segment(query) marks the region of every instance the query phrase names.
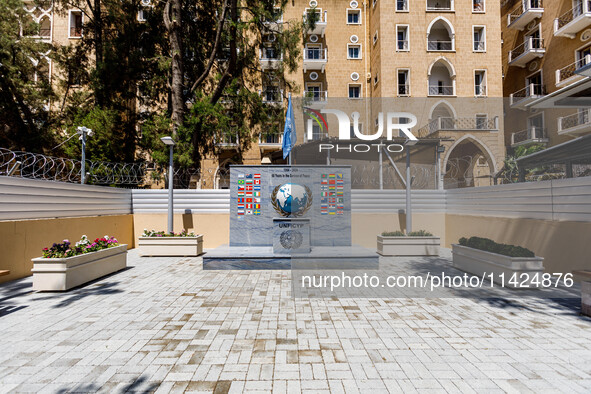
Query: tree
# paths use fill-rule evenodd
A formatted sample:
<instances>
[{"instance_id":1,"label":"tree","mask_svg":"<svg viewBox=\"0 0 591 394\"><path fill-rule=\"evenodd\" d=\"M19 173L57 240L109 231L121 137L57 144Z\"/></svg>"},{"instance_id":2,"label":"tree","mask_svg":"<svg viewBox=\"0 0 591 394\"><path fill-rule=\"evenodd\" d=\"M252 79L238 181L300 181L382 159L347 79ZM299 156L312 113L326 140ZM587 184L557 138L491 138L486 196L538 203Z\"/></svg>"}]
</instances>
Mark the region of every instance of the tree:
<instances>
[{"instance_id":1,"label":"tree","mask_svg":"<svg viewBox=\"0 0 591 394\"><path fill-rule=\"evenodd\" d=\"M49 81L49 73L47 53L51 50L51 45L43 42L33 37L39 34L39 26L24 9L24 4L19 0L0 0L0 63L0 130L0 146L12 149L23 150L43 151L51 145L53 140L49 131L48 102L55 96Z\"/></svg>"}]
</instances>

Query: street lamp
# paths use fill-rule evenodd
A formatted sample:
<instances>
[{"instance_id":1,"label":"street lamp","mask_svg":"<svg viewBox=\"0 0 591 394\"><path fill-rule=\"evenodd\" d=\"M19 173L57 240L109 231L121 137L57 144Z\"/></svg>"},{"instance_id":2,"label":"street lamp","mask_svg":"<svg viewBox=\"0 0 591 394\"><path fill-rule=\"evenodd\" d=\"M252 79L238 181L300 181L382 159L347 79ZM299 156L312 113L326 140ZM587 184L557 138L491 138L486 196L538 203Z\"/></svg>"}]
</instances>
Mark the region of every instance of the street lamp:
<instances>
[{"instance_id":1,"label":"street lamp","mask_svg":"<svg viewBox=\"0 0 591 394\"><path fill-rule=\"evenodd\" d=\"M86 146L86 140L87 136L91 136L92 134L92 130L86 127L82 126L78 127L76 133L80 135L79 139L82 141L82 147L81 170L81 184L84 184L86 180L85 162L86 158L86 152L85 154Z\"/></svg>"},{"instance_id":2,"label":"street lamp","mask_svg":"<svg viewBox=\"0 0 591 394\"><path fill-rule=\"evenodd\" d=\"M169 146L169 158L168 181L168 233L173 233L173 179L174 175L173 168L173 148L175 144L174 140L170 136L166 136L161 138L161 140L165 145Z\"/></svg>"}]
</instances>

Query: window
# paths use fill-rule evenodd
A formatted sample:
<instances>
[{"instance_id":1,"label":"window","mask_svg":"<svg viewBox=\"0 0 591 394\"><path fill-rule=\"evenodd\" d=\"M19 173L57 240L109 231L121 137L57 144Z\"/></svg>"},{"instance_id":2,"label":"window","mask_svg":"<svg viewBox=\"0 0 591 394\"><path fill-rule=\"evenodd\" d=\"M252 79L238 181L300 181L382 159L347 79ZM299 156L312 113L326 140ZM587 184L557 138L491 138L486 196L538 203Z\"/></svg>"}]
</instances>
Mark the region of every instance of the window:
<instances>
[{"instance_id":1,"label":"window","mask_svg":"<svg viewBox=\"0 0 591 394\"><path fill-rule=\"evenodd\" d=\"M407 12L409 11L408 6L408 0L396 0L396 11L399 12Z\"/></svg>"},{"instance_id":2,"label":"window","mask_svg":"<svg viewBox=\"0 0 591 394\"><path fill-rule=\"evenodd\" d=\"M280 51L275 46L271 45L267 45L262 48L262 58L265 59L279 59L280 57Z\"/></svg>"},{"instance_id":3,"label":"window","mask_svg":"<svg viewBox=\"0 0 591 394\"><path fill-rule=\"evenodd\" d=\"M81 11L69 10L69 38L81 38L82 34L83 16Z\"/></svg>"},{"instance_id":4,"label":"window","mask_svg":"<svg viewBox=\"0 0 591 394\"><path fill-rule=\"evenodd\" d=\"M352 123L350 126L350 138L353 139L357 138L357 137L354 132L354 126ZM363 134L363 125L362 123L358 123L358 129L359 133Z\"/></svg>"},{"instance_id":5,"label":"window","mask_svg":"<svg viewBox=\"0 0 591 394\"><path fill-rule=\"evenodd\" d=\"M379 75L376 71L376 73L374 77L374 85L376 85L379 81Z\"/></svg>"},{"instance_id":6,"label":"window","mask_svg":"<svg viewBox=\"0 0 591 394\"><path fill-rule=\"evenodd\" d=\"M360 24L361 22L360 13L361 15L361 10L349 9L351 10L347 10L347 24Z\"/></svg>"},{"instance_id":7,"label":"window","mask_svg":"<svg viewBox=\"0 0 591 394\"><path fill-rule=\"evenodd\" d=\"M138 11L137 20L141 22L145 22L147 19L148 14L148 10L144 8L142 8Z\"/></svg>"},{"instance_id":8,"label":"window","mask_svg":"<svg viewBox=\"0 0 591 394\"><path fill-rule=\"evenodd\" d=\"M407 25L397 25L397 45L396 47L397 51L409 51L409 26Z\"/></svg>"},{"instance_id":9,"label":"window","mask_svg":"<svg viewBox=\"0 0 591 394\"><path fill-rule=\"evenodd\" d=\"M359 84L350 84L348 88L349 91L348 94L349 99L357 99L361 98L361 85Z\"/></svg>"},{"instance_id":10,"label":"window","mask_svg":"<svg viewBox=\"0 0 591 394\"><path fill-rule=\"evenodd\" d=\"M576 52L576 67L577 69L590 63L591 61L591 46L587 46L587 47L581 49Z\"/></svg>"},{"instance_id":11,"label":"window","mask_svg":"<svg viewBox=\"0 0 591 394\"><path fill-rule=\"evenodd\" d=\"M483 26L474 26L473 29L473 51L476 52L485 52L486 50L486 40L485 27Z\"/></svg>"},{"instance_id":12,"label":"window","mask_svg":"<svg viewBox=\"0 0 591 394\"><path fill-rule=\"evenodd\" d=\"M377 43L378 37L378 32L377 29L373 37L373 44L375 45Z\"/></svg>"},{"instance_id":13,"label":"window","mask_svg":"<svg viewBox=\"0 0 591 394\"><path fill-rule=\"evenodd\" d=\"M476 127L477 130L484 130L488 129L487 124L488 126L488 115L486 114L477 114L475 119Z\"/></svg>"},{"instance_id":14,"label":"window","mask_svg":"<svg viewBox=\"0 0 591 394\"><path fill-rule=\"evenodd\" d=\"M485 12L485 0L473 0L473 12Z\"/></svg>"},{"instance_id":15,"label":"window","mask_svg":"<svg viewBox=\"0 0 591 394\"><path fill-rule=\"evenodd\" d=\"M373 0L372 7L375 7L377 3L377 0Z\"/></svg>"},{"instance_id":16,"label":"window","mask_svg":"<svg viewBox=\"0 0 591 394\"><path fill-rule=\"evenodd\" d=\"M526 92L527 96L539 96L543 94L543 80L542 73L543 72L539 71L526 78Z\"/></svg>"},{"instance_id":17,"label":"window","mask_svg":"<svg viewBox=\"0 0 591 394\"><path fill-rule=\"evenodd\" d=\"M474 76L475 96L485 96L487 95L486 88L486 71L484 70L476 70Z\"/></svg>"},{"instance_id":18,"label":"window","mask_svg":"<svg viewBox=\"0 0 591 394\"><path fill-rule=\"evenodd\" d=\"M410 96L410 70L406 69L402 69L404 70L398 70L398 77L397 82L398 96Z\"/></svg>"},{"instance_id":19,"label":"window","mask_svg":"<svg viewBox=\"0 0 591 394\"><path fill-rule=\"evenodd\" d=\"M306 46L305 59L310 60L316 60L323 59L322 45L318 44L307 44Z\"/></svg>"},{"instance_id":20,"label":"window","mask_svg":"<svg viewBox=\"0 0 591 394\"><path fill-rule=\"evenodd\" d=\"M348 44L347 46L348 50L347 57L349 59L361 59L362 55L361 54L361 45Z\"/></svg>"}]
</instances>

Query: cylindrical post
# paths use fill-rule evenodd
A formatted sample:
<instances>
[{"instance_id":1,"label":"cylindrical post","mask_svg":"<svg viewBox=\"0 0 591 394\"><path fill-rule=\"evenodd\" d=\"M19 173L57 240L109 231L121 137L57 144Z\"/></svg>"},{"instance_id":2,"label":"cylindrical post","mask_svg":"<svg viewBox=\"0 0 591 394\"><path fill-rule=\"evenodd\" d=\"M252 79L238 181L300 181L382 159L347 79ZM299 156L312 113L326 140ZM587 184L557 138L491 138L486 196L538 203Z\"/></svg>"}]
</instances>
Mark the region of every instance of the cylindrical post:
<instances>
[{"instance_id":1,"label":"cylindrical post","mask_svg":"<svg viewBox=\"0 0 591 394\"><path fill-rule=\"evenodd\" d=\"M378 147L379 151L379 159L378 157L379 163L379 186L380 190L383 190L383 157L382 148L384 148L386 147L381 145L381 143Z\"/></svg>"},{"instance_id":2,"label":"cylindrical post","mask_svg":"<svg viewBox=\"0 0 591 394\"><path fill-rule=\"evenodd\" d=\"M168 182L168 232L171 233L173 232L173 182L174 178L173 161L173 145L168 146L170 150L169 157Z\"/></svg>"},{"instance_id":3,"label":"cylindrical post","mask_svg":"<svg viewBox=\"0 0 591 394\"><path fill-rule=\"evenodd\" d=\"M410 233L412 230L411 194L411 185L410 160L411 156L410 155L410 146L407 146L406 159L406 234Z\"/></svg>"},{"instance_id":4,"label":"cylindrical post","mask_svg":"<svg viewBox=\"0 0 591 394\"><path fill-rule=\"evenodd\" d=\"M82 138L82 148L81 169L81 184L85 184L86 173L85 168L85 164L86 156L85 152L86 148L86 130L82 130L81 134Z\"/></svg>"}]
</instances>

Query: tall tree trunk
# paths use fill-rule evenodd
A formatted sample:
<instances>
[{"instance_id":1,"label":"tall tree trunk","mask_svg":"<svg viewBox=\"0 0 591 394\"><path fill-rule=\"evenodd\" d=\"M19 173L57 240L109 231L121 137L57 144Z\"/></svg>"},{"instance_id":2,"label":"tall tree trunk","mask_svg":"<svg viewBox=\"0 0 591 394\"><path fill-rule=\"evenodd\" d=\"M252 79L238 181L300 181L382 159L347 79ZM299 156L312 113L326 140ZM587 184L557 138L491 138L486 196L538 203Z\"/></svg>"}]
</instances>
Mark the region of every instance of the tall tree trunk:
<instances>
[{"instance_id":1,"label":"tall tree trunk","mask_svg":"<svg viewBox=\"0 0 591 394\"><path fill-rule=\"evenodd\" d=\"M182 7L182 0L168 0L166 6L164 14L164 22L167 30L171 50L172 64L171 99L172 109L173 135L176 135L178 128L182 125L184 114L184 98L183 92L184 88L183 79L184 72L183 67L182 36L182 23L181 19Z\"/></svg>"},{"instance_id":2,"label":"tall tree trunk","mask_svg":"<svg viewBox=\"0 0 591 394\"><path fill-rule=\"evenodd\" d=\"M94 5L93 9L94 13L93 17L94 21L94 36L95 46L96 68L100 82L95 92L95 99L96 103L99 107L103 106L105 99L105 87L106 83L104 76L104 65L103 34L103 21L101 11L101 0L94 0Z\"/></svg>"}]
</instances>

